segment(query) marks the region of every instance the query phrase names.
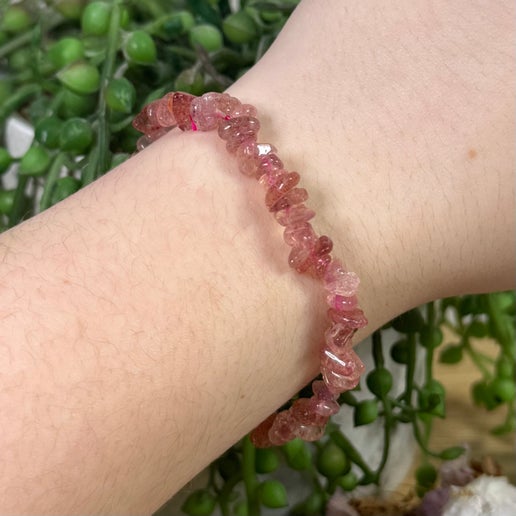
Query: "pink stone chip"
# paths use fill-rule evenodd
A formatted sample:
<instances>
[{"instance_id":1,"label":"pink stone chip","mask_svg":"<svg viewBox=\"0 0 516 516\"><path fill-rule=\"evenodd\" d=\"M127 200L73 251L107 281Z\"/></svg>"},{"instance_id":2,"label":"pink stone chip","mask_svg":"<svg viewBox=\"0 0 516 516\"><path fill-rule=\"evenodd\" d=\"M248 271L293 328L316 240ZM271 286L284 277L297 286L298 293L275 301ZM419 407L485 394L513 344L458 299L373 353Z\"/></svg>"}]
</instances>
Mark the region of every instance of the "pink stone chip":
<instances>
[{"instance_id":1,"label":"pink stone chip","mask_svg":"<svg viewBox=\"0 0 516 516\"><path fill-rule=\"evenodd\" d=\"M172 106L173 114L177 122L179 128L184 131L191 130L192 128L192 119L190 113L191 104L195 97L187 93L181 92L174 92L172 99Z\"/></svg>"},{"instance_id":2,"label":"pink stone chip","mask_svg":"<svg viewBox=\"0 0 516 516\"><path fill-rule=\"evenodd\" d=\"M358 300L356 296L347 297L335 294L329 294L326 299L328 306L339 312L348 311L355 309L358 305Z\"/></svg>"},{"instance_id":3,"label":"pink stone chip","mask_svg":"<svg viewBox=\"0 0 516 516\"><path fill-rule=\"evenodd\" d=\"M352 389L358 385L360 377L365 368L360 359L353 350L347 350L341 354L337 354L325 347L321 354L321 372L325 382L329 389L335 392L343 392Z\"/></svg>"},{"instance_id":4,"label":"pink stone chip","mask_svg":"<svg viewBox=\"0 0 516 516\"><path fill-rule=\"evenodd\" d=\"M366 326L368 322L363 312L360 308L355 308L351 310L343 311L342 312L329 308L328 313L330 320L336 323L339 323L349 328L358 329Z\"/></svg>"},{"instance_id":5,"label":"pink stone chip","mask_svg":"<svg viewBox=\"0 0 516 516\"><path fill-rule=\"evenodd\" d=\"M333 294L337 294L343 296L350 297L356 294L360 282L358 276L353 272L346 271L339 260L333 260L326 270L324 277L324 288Z\"/></svg>"},{"instance_id":6,"label":"pink stone chip","mask_svg":"<svg viewBox=\"0 0 516 516\"><path fill-rule=\"evenodd\" d=\"M269 144L263 143L258 143L253 139L243 142L238 148L236 152L236 156L240 172L245 175L251 177L256 177L256 174L260 160L263 156L276 151L275 147Z\"/></svg>"},{"instance_id":7,"label":"pink stone chip","mask_svg":"<svg viewBox=\"0 0 516 516\"><path fill-rule=\"evenodd\" d=\"M291 440L295 437L294 433L294 429L296 425L295 420L289 411L284 411L276 414L276 416L269 431L268 435L271 443L276 446L281 445Z\"/></svg>"},{"instance_id":8,"label":"pink stone chip","mask_svg":"<svg viewBox=\"0 0 516 516\"><path fill-rule=\"evenodd\" d=\"M316 441L320 439L324 436L325 430L325 426L308 426L302 425L296 429L295 434L296 437L300 438L305 441L312 442Z\"/></svg>"},{"instance_id":9,"label":"pink stone chip","mask_svg":"<svg viewBox=\"0 0 516 516\"><path fill-rule=\"evenodd\" d=\"M325 342L328 349L337 354L342 353L346 350L352 348L352 340L355 330L337 322L328 328L325 333Z\"/></svg>"},{"instance_id":10,"label":"pink stone chip","mask_svg":"<svg viewBox=\"0 0 516 516\"><path fill-rule=\"evenodd\" d=\"M276 413L272 414L255 428L250 434L251 441L255 447L260 448L264 448L273 446L269 438L269 432L272 425L276 417Z\"/></svg>"},{"instance_id":11,"label":"pink stone chip","mask_svg":"<svg viewBox=\"0 0 516 516\"><path fill-rule=\"evenodd\" d=\"M290 409L289 409L294 419L302 425L315 426L323 426L327 423L328 417L322 415L316 411L317 399L315 398L300 398L295 401Z\"/></svg>"},{"instance_id":12,"label":"pink stone chip","mask_svg":"<svg viewBox=\"0 0 516 516\"><path fill-rule=\"evenodd\" d=\"M294 225L309 221L311 219L315 216L315 212L307 207L303 204L299 204L279 211L275 213L275 217L278 223L283 226Z\"/></svg>"},{"instance_id":13,"label":"pink stone chip","mask_svg":"<svg viewBox=\"0 0 516 516\"><path fill-rule=\"evenodd\" d=\"M284 240L289 246L303 248L308 248L310 249L314 247L317 237L311 225L311 224L304 222L298 225L287 226L284 231Z\"/></svg>"}]
</instances>

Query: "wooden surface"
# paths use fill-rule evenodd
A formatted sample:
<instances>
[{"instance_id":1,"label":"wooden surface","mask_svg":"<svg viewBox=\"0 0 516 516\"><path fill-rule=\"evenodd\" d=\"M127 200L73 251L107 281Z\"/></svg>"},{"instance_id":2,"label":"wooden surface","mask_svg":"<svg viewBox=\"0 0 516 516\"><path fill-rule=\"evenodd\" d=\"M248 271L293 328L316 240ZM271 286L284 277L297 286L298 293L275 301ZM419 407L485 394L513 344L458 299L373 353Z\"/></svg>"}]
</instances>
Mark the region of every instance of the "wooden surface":
<instances>
[{"instance_id":1,"label":"wooden surface","mask_svg":"<svg viewBox=\"0 0 516 516\"><path fill-rule=\"evenodd\" d=\"M470 445L472 458L480 459L484 456L491 456L502 468L503 474L507 476L512 483L516 483L515 448L515 434L496 436L490 434L490 430L504 421L506 413L505 408L488 411L480 407L474 406L470 395L471 385L477 380L481 379L481 375L469 359L465 357L461 363L455 365L435 364L435 377L444 384L447 392L447 420L436 420L431 441L432 449L440 449L459 444L466 443ZM493 345L488 342L479 343L487 353L492 353L495 349Z\"/></svg>"}]
</instances>

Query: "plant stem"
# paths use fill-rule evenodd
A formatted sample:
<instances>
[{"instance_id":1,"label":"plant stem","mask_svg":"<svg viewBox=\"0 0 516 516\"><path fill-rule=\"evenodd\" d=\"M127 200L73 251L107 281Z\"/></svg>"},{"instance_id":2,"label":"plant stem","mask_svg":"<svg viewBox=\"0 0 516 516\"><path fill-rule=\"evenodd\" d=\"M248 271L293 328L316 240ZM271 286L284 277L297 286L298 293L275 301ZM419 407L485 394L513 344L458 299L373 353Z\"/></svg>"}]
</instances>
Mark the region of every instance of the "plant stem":
<instances>
[{"instance_id":1,"label":"plant stem","mask_svg":"<svg viewBox=\"0 0 516 516\"><path fill-rule=\"evenodd\" d=\"M376 369L384 367L384 359L382 341L382 337L381 330L376 330L372 336L373 356L375 367Z\"/></svg>"},{"instance_id":2,"label":"plant stem","mask_svg":"<svg viewBox=\"0 0 516 516\"><path fill-rule=\"evenodd\" d=\"M61 171L64 165L66 157L64 153L59 153L55 158L50 168L46 178L43 193L40 201L39 210L40 212L43 211L49 207L51 202L51 195L53 187L56 181L59 177Z\"/></svg>"},{"instance_id":3,"label":"plant stem","mask_svg":"<svg viewBox=\"0 0 516 516\"><path fill-rule=\"evenodd\" d=\"M408 347L408 356L406 372L406 377L404 399L406 405L411 405L412 397L412 393L414 386L415 363L416 359L416 340L415 333L410 333L407 335Z\"/></svg>"},{"instance_id":4,"label":"plant stem","mask_svg":"<svg viewBox=\"0 0 516 516\"><path fill-rule=\"evenodd\" d=\"M242 448L242 471L248 506L248 516L260 516L260 508L257 496L258 481L256 476L255 467L255 449L248 435L243 439Z\"/></svg>"},{"instance_id":5,"label":"plant stem","mask_svg":"<svg viewBox=\"0 0 516 516\"><path fill-rule=\"evenodd\" d=\"M85 185L97 179L100 175L108 170L109 164L109 153L110 131L107 117L106 90L107 86L113 75L115 60L118 47L118 40L120 28L121 8L120 10L121 0L114 0L112 9L109 29L107 37L107 49L101 75L101 86L99 94L99 100L97 112L98 116L97 149L95 166L90 169L83 179L83 184Z\"/></svg>"},{"instance_id":6,"label":"plant stem","mask_svg":"<svg viewBox=\"0 0 516 516\"><path fill-rule=\"evenodd\" d=\"M29 84L22 86L12 95L8 98L0 108L0 126L5 119L21 106L30 98L35 95L39 94L41 91L41 86L37 84Z\"/></svg>"},{"instance_id":7,"label":"plant stem","mask_svg":"<svg viewBox=\"0 0 516 516\"><path fill-rule=\"evenodd\" d=\"M347 438L338 430L334 430L329 433L330 438L343 450L347 457L361 469L364 474L363 483L368 483L372 482L377 483L377 479L375 474L365 462L360 454Z\"/></svg>"},{"instance_id":8,"label":"plant stem","mask_svg":"<svg viewBox=\"0 0 516 516\"><path fill-rule=\"evenodd\" d=\"M8 227L10 228L15 226L21 219L23 215L22 211L25 203L24 194L25 196L25 188L29 177L24 175L18 175L18 183L16 189L13 205L13 207L9 216L9 222Z\"/></svg>"}]
</instances>

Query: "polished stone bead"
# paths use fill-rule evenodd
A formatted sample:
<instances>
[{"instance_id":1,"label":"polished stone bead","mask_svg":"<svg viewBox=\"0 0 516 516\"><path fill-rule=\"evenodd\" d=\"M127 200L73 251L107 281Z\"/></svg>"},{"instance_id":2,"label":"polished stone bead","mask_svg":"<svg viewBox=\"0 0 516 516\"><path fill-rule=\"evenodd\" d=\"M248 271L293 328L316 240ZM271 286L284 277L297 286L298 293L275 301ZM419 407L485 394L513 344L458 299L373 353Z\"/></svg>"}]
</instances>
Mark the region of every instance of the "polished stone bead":
<instances>
[{"instance_id":1,"label":"polished stone bead","mask_svg":"<svg viewBox=\"0 0 516 516\"><path fill-rule=\"evenodd\" d=\"M326 299L328 306L339 312L348 311L352 310L356 308L358 304L358 300L356 296L343 296L336 294L329 294Z\"/></svg>"},{"instance_id":2,"label":"polished stone bead","mask_svg":"<svg viewBox=\"0 0 516 516\"><path fill-rule=\"evenodd\" d=\"M161 126L157 119L156 115L157 109L160 104L161 100L156 100L146 105L141 111L134 119L132 123L133 127L140 132L148 135L160 129Z\"/></svg>"},{"instance_id":3,"label":"polished stone bead","mask_svg":"<svg viewBox=\"0 0 516 516\"><path fill-rule=\"evenodd\" d=\"M325 382L329 389L335 392L343 392L352 389L358 385L360 376L364 370L364 366L360 359L353 350L347 350L341 354L337 354L325 347L322 352L321 359L321 372Z\"/></svg>"},{"instance_id":4,"label":"polished stone bead","mask_svg":"<svg viewBox=\"0 0 516 516\"><path fill-rule=\"evenodd\" d=\"M272 212L276 212L304 202L308 199L308 194L305 188L293 188L273 204L268 210Z\"/></svg>"},{"instance_id":5,"label":"polished stone bead","mask_svg":"<svg viewBox=\"0 0 516 516\"><path fill-rule=\"evenodd\" d=\"M279 211L275 213L275 217L278 223L283 226L296 225L311 220L315 216L315 212L303 204L299 204Z\"/></svg>"},{"instance_id":6,"label":"polished stone bead","mask_svg":"<svg viewBox=\"0 0 516 516\"><path fill-rule=\"evenodd\" d=\"M276 446L281 445L291 440L295 437L294 432L294 428L296 427L296 423L290 412L288 411L279 412L276 416L272 424L268 434L271 443Z\"/></svg>"},{"instance_id":7,"label":"polished stone bead","mask_svg":"<svg viewBox=\"0 0 516 516\"><path fill-rule=\"evenodd\" d=\"M356 294L360 282L358 276L353 272L346 271L339 260L333 260L326 269L323 282L325 289L332 293L347 297L350 297Z\"/></svg>"},{"instance_id":8,"label":"polished stone bead","mask_svg":"<svg viewBox=\"0 0 516 516\"><path fill-rule=\"evenodd\" d=\"M281 175L276 179L275 184L268 189L266 195L265 199L265 203L268 209L275 205L279 199L292 189L299 183L300 177L297 172L292 172L288 173L285 173Z\"/></svg>"},{"instance_id":9,"label":"polished stone bead","mask_svg":"<svg viewBox=\"0 0 516 516\"><path fill-rule=\"evenodd\" d=\"M331 321L338 323L350 328L354 329L358 329L366 326L368 322L363 312L360 308L356 307L351 310L342 311L338 311L332 308L328 309L328 315Z\"/></svg>"},{"instance_id":10,"label":"polished stone bead","mask_svg":"<svg viewBox=\"0 0 516 516\"><path fill-rule=\"evenodd\" d=\"M242 143L255 140L260 126L259 122L256 118L247 116L239 117L221 121L218 127L218 133L220 138L226 141L226 147L228 152L232 153L236 152L238 148Z\"/></svg>"},{"instance_id":11,"label":"polished stone bead","mask_svg":"<svg viewBox=\"0 0 516 516\"><path fill-rule=\"evenodd\" d=\"M327 268L332 260L331 256L329 254L325 254L321 256L315 256L313 259L312 264L309 271L312 276L318 279L322 279L323 278Z\"/></svg>"},{"instance_id":12,"label":"polished stone bead","mask_svg":"<svg viewBox=\"0 0 516 516\"><path fill-rule=\"evenodd\" d=\"M255 447L260 448L271 447L272 445L269 436L269 432L272 425L275 420L277 413L272 414L255 428L250 434L251 441Z\"/></svg>"},{"instance_id":13,"label":"polished stone bead","mask_svg":"<svg viewBox=\"0 0 516 516\"><path fill-rule=\"evenodd\" d=\"M317 441L323 437L325 432L325 425L321 426L309 426L301 425L300 427L296 428L295 432L295 436L303 440L308 442L312 442Z\"/></svg>"},{"instance_id":14,"label":"polished stone bead","mask_svg":"<svg viewBox=\"0 0 516 516\"><path fill-rule=\"evenodd\" d=\"M171 128L175 126L177 123L174 115L172 106L173 102L173 93L169 93L162 98L158 103L156 109L156 119L158 123L161 127Z\"/></svg>"},{"instance_id":15,"label":"polished stone bead","mask_svg":"<svg viewBox=\"0 0 516 516\"><path fill-rule=\"evenodd\" d=\"M306 272L310 267L312 262L311 257L311 249L308 247L293 247L289 255L288 260L289 266L296 270L297 272L302 273Z\"/></svg>"},{"instance_id":16,"label":"polished stone bead","mask_svg":"<svg viewBox=\"0 0 516 516\"><path fill-rule=\"evenodd\" d=\"M226 93L221 93L216 101L216 104L218 109L224 117L229 118L236 117L235 113L241 112L242 103L237 99L233 97Z\"/></svg>"},{"instance_id":17,"label":"polished stone bead","mask_svg":"<svg viewBox=\"0 0 516 516\"><path fill-rule=\"evenodd\" d=\"M318 400L315 398L298 398L293 404L290 410L292 415L301 425L316 426L323 426L327 423L328 417L320 414L316 410Z\"/></svg>"},{"instance_id":18,"label":"polished stone bead","mask_svg":"<svg viewBox=\"0 0 516 516\"><path fill-rule=\"evenodd\" d=\"M315 411L320 414L328 417L339 412L340 407L336 400L338 396L330 390L324 382L325 381L317 380L312 383L312 389L314 393L313 397L316 401L315 407Z\"/></svg>"},{"instance_id":19,"label":"polished stone bead","mask_svg":"<svg viewBox=\"0 0 516 516\"><path fill-rule=\"evenodd\" d=\"M258 143L253 139L243 142L238 148L236 152L236 156L240 172L245 175L251 177L256 177L256 173L261 158L268 154L276 151L275 147L266 143Z\"/></svg>"},{"instance_id":20,"label":"polished stone bead","mask_svg":"<svg viewBox=\"0 0 516 516\"><path fill-rule=\"evenodd\" d=\"M190 112L191 104L195 97L187 93L179 92L174 92L172 99L172 108L174 116L177 122L178 127L183 131L192 130L194 127L193 121Z\"/></svg>"},{"instance_id":21,"label":"polished stone bead","mask_svg":"<svg viewBox=\"0 0 516 516\"><path fill-rule=\"evenodd\" d=\"M336 353L340 353L347 349L352 349L352 339L356 330L354 329L339 323L334 323L325 331L325 341L327 348Z\"/></svg>"},{"instance_id":22,"label":"polished stone bead","mask_svg":"<svg viewBox=\"0 0 516 516\"><path fill-rule=\"evenodd\" d=\"M267 186L273 186L276 182L278 177L284 173L284 168L283 163L278 156L274 153L270 153L259 160L256 175L260 182L261 183ZM281 174L277 174L278 170Z\"/></svg>"},{"instance_id":23,"label":"polished stone bead","mask_svg":"<svg viewBox=\"0 0 516 516\"><path fill-rule=\"evenodd\" d=\"M221 94L219 93L211 92L193 99L190 108L190 114L199 131L208 131L216 129L220 120L223 116L217 107L217 101Z\"/></svg>"},{"instance_id":24,"label":"polished stone bead","mask_svg":"<svg viewBox=\"0 0 516 516\"><path fill-rule=\"evenodd\" d=\"M315 244L317 237L312 227L309 223L305 222L298 225L287 226L284 231L284 237L285 243L290 246L294 247L302 247L313 248Z\"/></svg>"}]
</instances>

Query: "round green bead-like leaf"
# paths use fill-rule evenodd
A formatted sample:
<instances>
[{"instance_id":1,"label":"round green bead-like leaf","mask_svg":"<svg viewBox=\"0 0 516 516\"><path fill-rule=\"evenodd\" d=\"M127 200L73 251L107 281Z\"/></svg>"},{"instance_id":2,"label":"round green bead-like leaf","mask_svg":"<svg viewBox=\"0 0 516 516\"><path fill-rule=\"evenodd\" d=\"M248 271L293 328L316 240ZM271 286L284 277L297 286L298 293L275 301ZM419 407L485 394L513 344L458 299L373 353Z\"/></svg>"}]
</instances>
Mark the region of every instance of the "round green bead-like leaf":
<instances>
[{"instance_id":1,"label":"round green bead-like leaf","mask_svg":"<svg viewBox=\"0 0 516 516\"><path fill-rule=\"evenodd\" d=\"M262 449L257 449L255 459L255 468L257 473L264 474L270 473L274 471L278 468L280 463L278 455L276 450L268 448L264 448Z\"/></svg>"},{"instance_id":2,"label":"round green bead-like leaf","mask_svg":"<svg viewBox=\"0 0 516 516\"><path fill-rule=\"evenodd\" d=\"M83 59L84 55L84 45L80 39L72 37L67 37L61 39L52 45L51 46L48 51L48 57L51 62L56 68L60 69L72 63Z\"/></svg>"},{"instance_id":3,"label":"round green bead-like leaf","mask_svg":"<svg viewBox=\"0 0 516 516\"><path fill-rule=\"evenodd\" d=\"M328 478L335 478L348 472L350 468L350 463L343 450L332 441L328 441L320 451L318 454L316 464L319 472Z\"/></svg>"},{"instance_id":4,"label":"round green bead-like leaf","mask_svg":"<svg viewBox=\"0 0 516 516\"><path fill-rule=\"evenodd\" d=\"M0 189L0 214L8 215L11 211L13 206L16 193L16 189L8 190L4 190Z\"/></svg>"},{"instance_id":5,"label":"round green bead-like leaf","mask_svg":"<svg viewBox=\"0 0 516 516\"><path fill-rule=\"evenodd\" d=\"M377 419L378 415L378 404L376 400L364 400L358 404L354 409L354 426L360 426L369 424Z\"/></svg>"},{"instance_id":6,"label":"round green bead-like leaf","mask_svg":"<svg viewBox=\"0 0 516 516\"><path fill-rule=\"evenodd\" d=\"M12 158L9 152L4 147L0 147L0 175L7 171L10 166L12 162Z\"/></svg>"},{"instance_id":7,"label":"round green bead-like leaf","mask_svg":"<svg viewBox=\"0 0 516 516\"><path fill-rule=\"evenodd\" d=\"M286 443L283 447L289 467L296 470L301 470L308 469L311 464L312 456L310 450L304 441L298 438Z\"/></svg>"},{"instance_id":8,"label":"round green bead-like leaf","mask_svg":"<svg viewBox=\"0 0 516 516\"><path fill-rule=\"evenodd\" d=\"M437 348L441 344L443 340L443 333L439 327L431 326L426 326L421 329L420 335L420 342L422 346L429 350Z\"/></svg>"},{"instance_id":9,"label":"round green bead-like leaf","mask_svg":"<svg viewBox=\"0 0 516 516\"><path fill-rule=\"evenodd\" d=\"M462 345L458 344L450 344L441 351L439 355L439 362L447 364L455 364L461 361L463 356L463 349Z\"/></svg>"},{"instance_id":10,"label":"round green bead-like leaf","mask_svg":"<svg viewBox=\"0 0 516 516\"><path fill-rule=\"evenodd\" d=\"M42 147L32 145L23 156L20 162L19 173L20 175L31 176L41 176L46 172L50 165L51 160L47 151Z\"/></svg>"},{"instance_id":11,"label":"round green bead-like leaf","mask_svg":"<svg viewBox=\"0 0 516 516\"><path fill-rule=\"evenodd\" d=\"M0 28L6 32L15 33L19 33L24 31L28 29L32 22L30 16L27 11L23 8L19 6L14 5L7 8L3 14L3 18L0 23Z\"/></svg>"},{"instance_id":12,"label":"round green bead-like leaf","mask_svg":"<svg viewBox=\"0 0 516 516\"><path fill-rule=\"evenodd\" d=\"M34 59L33 51L29 48L19 48L11 53L8 58L9 67L13 70L17 71L22 72L29 69Z\"/></svg>"},{"instance_id":13,"label":"round green bead-like leaf","mask_svg":"<svg viewBox=\"0 0 516 516\"><path fill-rule=\"evenodd\" d=\"M60 146L62 150L70 151L78 154L83 153L90 147L93 141L93 131L90 124L85 119L79 118L71 118L62 125L60 133Z\"/></svg>"},{"instance_id":14,"label":"round green bead-like leaf","mask_svg":"<svg viewBox=\"0 0 516 516\"><path fill-rule=\"evenodd\" d=\"M512 402L516 396L516 385L513 379L505 378L496 378L492 380L489 386L490 391L497 402L502 403Z\"/></svg>"},{"instance_id":15,"label":"round green bead-like leaf","mask_svg":"<svg viewBox=\"0 0 516 516\"><path fill-rule=\"evenodd\" d=\"M200 46L209 52L220 50L223 46L223 39L222 34L218 28L210 24L201 24L191 28L189 32L189 40L192 47Z\"/></svg>"},{"instance_id":16,"label":"round green bead-like leaf","mask_svg":"<svg viewBox=\"0 0 516 516\"><path fill-rule=\"evenodd\" d=\"M196 491L189 496L181 507L182 511L189 516L210 516L214 510L216 505L216 498L208 491L203 489Z\"/></svg>"},{"instance_id":17,"label":"round green bead-like leaf","mask_svg":"<svg viewBox=\"0 0 516 516\"><path fill-rule=\"evenodd\" d=\"M514 379L514 374L515 364L513 359L506 355L501 355L498 359L496 363L496 373L497 377L502 378ZM1 171L1 165L0 168Z\"/></svg>"},{"instance_id":18,"label":"round green bead-like leaf","mask_svg":"<svg viewBox=\"0 0 516 516\"><path fill-rule=\"evenodd\" d=\"M392 358L396 363L403 364L407 364L409 356L409 345L407 339L401 339L393 344L390 350L390 354Z\"/></svg>"},{"instance_id":19,"label":"round green bead-like leaf","mask_svg":"<svg viewBox=\"0 0 516 516\"><path fill-rule=\"evenodd\" d=\"M58 147L60 142L59 137L62 125L62 121L55 117L52 116L43 118L36 123L35 128L35 139L49 149L54 149Z\"/></svg>"},{"instance_id":20,"label":"round green bead-like leaf","mask_svg":"<svg viewBox=\"0 0 516 516\"><path fill-rule=\"evenodd\" d=\"M80 189L82 183L77 179L73 177L64 177L57 180L54 186L51 197L51 204L53 205L65 199Z\"/></svg>"},{"instance_id":21,"label":"round green bead-like leaf","mask_svg":"<svg viewBox=\"0 0 516 516\"><path fill-rule=\"evenodd\" d=\"M238 455L234 450L230 449L221 457L217 461L217 468L219 473L224 480L227 480L232 477L236 474L241 470L241 461Z\"/></svg>"},{"instance_id":22,"label":"round green bead-like leaf","mask_svg":"<svg viewBox=\"0 0 516 516\"><path fill-rule=\"evenodd\" d=\"M138 64L150 64L155 62L157 58L157 50L153 39L148 33L142 30L137 30L131 33L130 33L125 42L124 51L127 59L132 62Z\"/></svg>"},{"instance_id":23,"label":"round green bead-like leaf","mask_svg":"<svg viewBox=\"0 0 516 516\"><path fill-rule=\"evenodd\" d=\"M412 333L421 331L425 324L424 320L419 309L415 308L399 316L392 321L392 325L395 330L402 333Z\"/></svg>"},{"instance_id":24,"label":"round green bead-like leaf","mask_svg":"<svg viewBox=\"0 0 516 516\"><path fill-rule=\"evenodd\" d=\"M78 94L64 87L63 92L62 103L59 110L59 113L63 118L80 117L91 114L95 109L97 102L97 97L95 94L85 95Z\"/></svg>"},{"instance_id":25,"label":"round green bead-like leaf","mask_svg":"<svg viewBox=\"0 0 516 516\"><path fill-rule=\"evenodd\" d=\"M485 338L488 334L488 325L481 321L475 320L467 327L466 331L469 335L476 338Z\"/></svg>"},{"instance_id":26,"label":"round green bead-like leaf","mask_svg":"<svg viewBox=\"0 0 516 516\"><path fill-rule=\"evenodd\" d=\"M56 9L64 18L72 20L79 20L81 16L82 11L84 4L84 0L55 0L53 4Z\"/></svg>"},{"instance_id":27,"label":"round green bead-like leaf","mask_svg":"<svg viewBox=\"0 0 516 516\"><path fill-rule=\"evenodd\" d=\"M227 39L233 43L240 44L251 42L257 35L257 28L255 23L251 16L246 11L241 11L227 15L223 22L223 32Z\"/></svg>"},{"instance_id":28,"label":"round green bead-like leaf","mask_svg":"<svg viewBox=\"0 0 516 516\"><path fill-rule=\"evenodd\" d=\"M130 114L136 101L136 91L132 83L125 78L114 78L108 85L106 89L106 103L112 110L123 113Z\"/></svg>"},{"instance_id":29,"label":"round green bead-like leaf","mask_svg":"<svg viewBox=\"0 0 516 516\"><path fill-rule=\"evenodd\" d=\"M392 387L393 382L392 373L384 367L379 368L375 369L368 374L366 378L366 383L371 393L380 398L386 396L390 391Z\"/></svg>"},{"instance_id":30,"label":"round green bead-like leaf","mask_svg":"<svg viewBox=\"0 0 516 516\"><path fill-rule=\"evenodd\" d=\"M271 508L280 508L288 506L288 501L286 489L282 483L276 480L266 480L259 485L258 492L258 496L261 503L263 506Z\"/></svg>"},{"instance_id":31,"label":"round green bead-like leaf","mask_svg":"<svg viewBox=\"0 0 516 516\"><path fill-rule=\"evenodd\" d=\"M100 82L100 75L98 69L91 64L84 62L78 62L60 71L57 75L58 78L64 85L75 93L85 95L94 93L99 90Z\"/></svg>"},{"instance_id":32,"label":"round green bead-like leaf","mask_svg":"<svg viewBox=\"0 0 516 516\"><path fill-rule=\"evenodd\" d=\"M429 463L425 463L418 467L415 473L416 479L418 484L422 486L427 488L432 487L435 483L437 479L437 470L433 465Z\"/></svg>"},{"instance_id":33,"label":"round green bead-like leaf","mask_svg":"<svg viewBox=\"0 0 516 516\"><path fill-rule=\"evenodd\" d=\"M348 473L342 476L338 477L338 478L336 483L345 491L353 491L358 484L358 477L353 471L349 471Z\"/></svg>"},{"instance_id":34,"label":"round green bead-like leaf","mask_svg":"<svg viewBox=\"0 0 516 516\"><path fill-rule=\"evenodd\" d=\"M441 383L435 380L431 380L422 387L418 394L418 401L419 409L429 414L443 418L445 415L445 390Z\"/></svg>"},{"instance_id":35,"label":"round green bead-like leaf","mask_svg":"<svg viewBox=\"0 0 516 516\"><path fill-rule=\"evenodd\" d=\"M103 36L108 32L111 14L111 5L102 1L92 1L83 10L81 18L81 26L83 34L87 36Z\"/></svg>"}]
</instances>

